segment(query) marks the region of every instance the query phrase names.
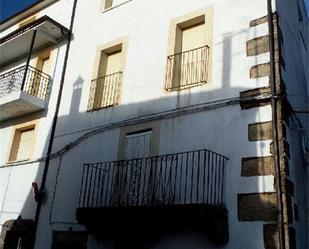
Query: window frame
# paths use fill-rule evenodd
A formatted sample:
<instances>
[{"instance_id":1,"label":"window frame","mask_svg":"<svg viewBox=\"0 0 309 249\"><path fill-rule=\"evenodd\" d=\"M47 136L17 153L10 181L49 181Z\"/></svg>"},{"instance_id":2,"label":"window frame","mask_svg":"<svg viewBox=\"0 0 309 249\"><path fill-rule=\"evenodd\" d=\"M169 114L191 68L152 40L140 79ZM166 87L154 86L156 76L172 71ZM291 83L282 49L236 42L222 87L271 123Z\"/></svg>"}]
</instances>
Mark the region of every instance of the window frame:
<instances>
[{"instance_id":1,"label":"window frame","mask_svg":"<svg viewBox=\"0 0 309 249\"><path fill-rule=\"evenodd\" d=\"M146 138L147 134L149 137L149 149L146 157L149 157L151 152L152 140L152 129L148 129L144 130L140 130L132 132L129 132L125 134L125 144L124 148L125 156L125 160L129 160L139 158L143 158L146 156L140 156L136 157L128 156L128 149L130 149L126 146L128 146L129 139L130 140L134 139L139 140L140 137ZM136 148L135 145L134 147ZM130 157L132 158L127 158Z\"/></svg>"},{"instance_id":2,"label":"window frame","mask_svg":"<svg viewBox=\"0 0 309 249\"><path fill-rule=\"evenodd\" d=\"M179 91L191 88L197 86L207 86L212 80L212 65L213 31L213 16L214 8L212 5L205 8L201 9L195 11L175 18L170 21L168 40L167 51L167 58L176 54L182 51L181 43L182 35L182 30L204 23L205 25L205 46L209 47L207 66L207 74L206 83L189 86L186 86L173 89L168 89L167 86L168 62L166 59L165 74L164 91L166 92Z\"/></svg>"},{"instance_id":3,"label":"window frame","mask_svg":"<svg viewBox=\"0 0 309 249\"><path fill-rule=\"evenodd\" d=\"M142 123L128 126L120 128L119 140L118 147L118 160L125 160L125 150L126 136L132 134L136 133L140 133L151 130L151 138L150 153L150 157L159 155L160 132L160 122L149 122L145 123Z\"/></svg>"},{"instance_id":4,"label":"window frame","mask_svg":"<svg viewBox=\"0 0 309 249\"><path fill-rule=\"evenodd\" d=\"M8 149L7 158L7 164L13 164L17 162L30 161L33 159L33 155L35 150L36 141L38 126L38 120L33 120L35 121L31 121L17 125L12 128L10 145ZM23 131L26 131L32 129L33 129L33 136L30 150L29 157L24 159L20 159L14 158L16 159L11 159L12 157L13 150L17 148L15 147L20 145L20 136ZM16 137L19 136L19 138Z\"/></svg>"},{"instance_id":5,"label":"window frame","mask_svg":"<svg viewBox=\"0 0 309 249\"><path fill-rule=\"evenodd\" d=\"M88 95L87 110L89 112L99 110L106 108L115 106L120 105L122 97L122 93L125 71L126 59L128 43L128 37L124 37L98 46L96 52L93 70L92 77L89 83L90 84L89 89ZM89 106L89 104L91 96L91 81L95 79L98 79L99 75L99 71L101 66L101 60L102 54L108 55L118 51L121 50L121 56L120 65L121 63L120 71L122 75L119 84L119 93L117 101L112 105L105 106L97 108L96 108Z\"/></svg>"}]
</instances>

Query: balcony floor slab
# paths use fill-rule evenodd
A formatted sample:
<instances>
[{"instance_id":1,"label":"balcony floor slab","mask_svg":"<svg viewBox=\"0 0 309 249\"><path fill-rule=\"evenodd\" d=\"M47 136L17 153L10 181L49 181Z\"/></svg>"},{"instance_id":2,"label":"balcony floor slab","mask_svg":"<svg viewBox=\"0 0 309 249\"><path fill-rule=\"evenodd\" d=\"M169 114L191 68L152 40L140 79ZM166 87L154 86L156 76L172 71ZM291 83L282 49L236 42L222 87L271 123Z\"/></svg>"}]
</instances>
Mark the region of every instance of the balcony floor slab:
<instances>
[{"instance_id":1,"label":"balcony floor slab","mask_svg":"<svg viewBox=\"0 0 309 249\"><path fill-rule=\"evenodd\" d=\"M121 234L125 234L129 231L136 233L143 233L143 231L150 231L154 234L162 232L164 230L172 230L180 228L190 228L202 230L216 243L226 243L228 240L228 217L226 207L219 207L201 204L187 204L185 205L168 205L124 207L119 206L117 207L80 208L77 209L76 215L79 222L87 227L89 233L99 234L102 236L112 236Z\"/></svg>"},{"instance_id":2,"label":"balcony floor slab","mask_svg":"<svg viewBox=\"0 0 309 249\"><path fill-rule=\"evenodd\" d=\"M47 108L47 101L43 100L31 95L26 92L21 91L17 91L4 96L0 97L0 121L2 121L21 116L38 111L43 110Z\"/></svg>"}]
</instances>

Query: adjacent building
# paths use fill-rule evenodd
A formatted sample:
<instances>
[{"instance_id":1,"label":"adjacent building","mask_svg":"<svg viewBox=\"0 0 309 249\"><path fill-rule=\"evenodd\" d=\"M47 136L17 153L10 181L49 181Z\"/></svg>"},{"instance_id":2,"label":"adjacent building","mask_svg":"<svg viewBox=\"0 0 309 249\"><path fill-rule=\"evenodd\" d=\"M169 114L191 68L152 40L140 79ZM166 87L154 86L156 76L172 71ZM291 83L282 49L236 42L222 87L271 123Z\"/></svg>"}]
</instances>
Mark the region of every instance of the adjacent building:
<instances>
[{"instance_id":1,"label":"adjacent building","mask_svg":"<svg viewBox=\"0 0 309 249\"><path fill-rule=\"evenodd\" d=\"M2 227L0 245L4 248L73 249L172 248L238 248L245 249L266 248L308 248L308 242L308 106L308 20L302 0L288 2L259 0L197 0L193 1L91 0L44 0L2 23L0 44L1 58L0 92L1 144L1 196L0 223Z\"/></svg>"}]
</instances>

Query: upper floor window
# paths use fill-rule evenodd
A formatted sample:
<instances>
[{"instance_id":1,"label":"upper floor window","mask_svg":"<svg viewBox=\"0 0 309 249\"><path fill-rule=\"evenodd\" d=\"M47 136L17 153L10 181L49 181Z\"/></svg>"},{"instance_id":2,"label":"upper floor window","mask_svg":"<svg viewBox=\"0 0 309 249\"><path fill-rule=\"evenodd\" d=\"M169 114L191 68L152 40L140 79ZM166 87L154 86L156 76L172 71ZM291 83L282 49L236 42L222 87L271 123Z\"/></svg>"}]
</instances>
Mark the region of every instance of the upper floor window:
<instances>
[{"instance_id":1,"label":"upper floor window","mask_svg":"<svg viewBox=\"0 0 309 249\"><path fill-rule=\"evenodd\" d=\"M211 14L209 10L205 14L199 15L197 12L195 17L190 18L193 14L177 19L172 22L169 40L169 55L167 58L166 83L166 90L179 90L206 83L209 81L210 63L211 56L210 52L212 27L211 26Z\"/></svg>"},{"instance_id":2,"label":"upper floor window","mask_svg":"<svg viewBox=\"0 0 309 249\"><path fill-rule=\"evenodd\" d=\"M34 145L35 133L35 124L29 124L31 125L26 125L21 127L17 127L15 130L9 156L9 162L15 161L28 160L31 158Z\"/></svg>"},{"instance_id":3,"label":"upper floor window","mask_svg":"<svg viewBox=\"0 0 309 249\"><path fill-rule=\"evenodd\" d=\"M25 90L30 94L34 96L36 96L40 98L45 99L48 94L48 88L50 68L50 55L51 51L48 49L39 54L34 60L34 66L33 70L28 72L26 76L26 81Z\"/></svg>"},{"instance_id":4,"label":"upper floor window","mask_svg":"<svg viewBox=\"0 0 309 249\"><path fill-rule=\"evenodd\" d=\"M89 99L88 106L88 110L93 110L111 106L115 105L119 103L121 84L122 79L123 63L123 48L122 43L110 47L99 50L97 57L99 57L95 66L95 78L91 82L91 86Z\"/></svg>"}]
</instances>

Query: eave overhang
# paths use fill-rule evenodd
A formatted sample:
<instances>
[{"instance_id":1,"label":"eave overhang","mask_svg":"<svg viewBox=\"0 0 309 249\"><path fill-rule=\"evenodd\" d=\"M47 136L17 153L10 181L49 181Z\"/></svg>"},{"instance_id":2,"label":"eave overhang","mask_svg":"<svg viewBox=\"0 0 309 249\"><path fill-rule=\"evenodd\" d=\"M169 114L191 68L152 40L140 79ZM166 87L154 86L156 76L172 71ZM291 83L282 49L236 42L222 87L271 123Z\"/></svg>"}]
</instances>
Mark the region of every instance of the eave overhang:
<instances>
[{"instance_id":1,"label":"eave overhang","mask_svg":"<svg viewBox=\"0 0 309 249\"><path fill-rule=\"evenodd\" d=\"M37 30L36 38L34 43L33 52L34 53L40 50L58 43L68 38L70 34L70 30L65 27L59 23L47 16L44 16L20 28L1 38L0 39L0 66L5 67L10 64L17 61L27 57L32 37L33 30Z\"/></svg>"}]
</instances>

